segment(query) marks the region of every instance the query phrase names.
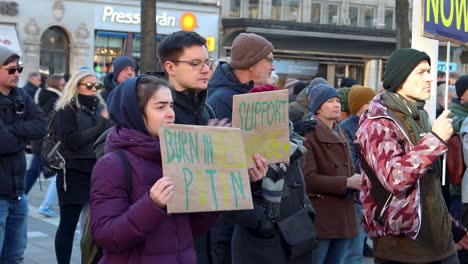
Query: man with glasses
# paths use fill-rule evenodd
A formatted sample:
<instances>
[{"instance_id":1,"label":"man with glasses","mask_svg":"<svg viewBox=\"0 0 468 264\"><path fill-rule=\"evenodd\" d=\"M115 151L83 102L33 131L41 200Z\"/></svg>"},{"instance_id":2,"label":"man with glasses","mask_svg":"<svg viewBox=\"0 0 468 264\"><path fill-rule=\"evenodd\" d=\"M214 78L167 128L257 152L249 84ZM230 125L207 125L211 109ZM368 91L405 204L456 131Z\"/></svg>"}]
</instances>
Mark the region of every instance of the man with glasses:
<instances>
[{"instance_id":1,"label":"man with glasses","mask_svg":"<svg viewBox=\"0 0 468 264\"><path fill-rule=\"evenodd\" d=\"M25 147L28 141L42 138L47 132L45 114L32 100L23 89L17 88L19 76L23 68L19 65L19 55L7 47L0 45L0 252L0 263L21 263L27 243L27 231L28 209L27 198L24 192L24 178L26 167Z\"/></svg>"},{"instance_id":2,"label":"man with glasses","mask_svg":"<svg viewBox=\"0 0 468 264\"><path fill-rule=\"evenodd\" d=\"M273 61L273 45L263 37L252 33L242 33L233 40L231 54L231 63L220 62L214 72L211 80L208 86L209 92L208 103L213 109L218 118L231 118L233 96L237 94L246 94L252 87L268 84L271 75L274 70Z\"/></svg>"},{"instance_id":3,"label":"man with glasses","mask_svg":"<svg viewBox=\"0 0 468 264\"><path fill-rule=\"evenodd\" d=\"M205 103L207 95L208 78L214 62L209 56L206 46L206 39L194 32L179 31L173 33L165 38L159 45L159 57L171 84L175 88L174 95L174 110L176 115L175 120L175 124L198 125L206 125L209 119L214 118L214 113L205 107Z\"/></svg>"}]
</instances>

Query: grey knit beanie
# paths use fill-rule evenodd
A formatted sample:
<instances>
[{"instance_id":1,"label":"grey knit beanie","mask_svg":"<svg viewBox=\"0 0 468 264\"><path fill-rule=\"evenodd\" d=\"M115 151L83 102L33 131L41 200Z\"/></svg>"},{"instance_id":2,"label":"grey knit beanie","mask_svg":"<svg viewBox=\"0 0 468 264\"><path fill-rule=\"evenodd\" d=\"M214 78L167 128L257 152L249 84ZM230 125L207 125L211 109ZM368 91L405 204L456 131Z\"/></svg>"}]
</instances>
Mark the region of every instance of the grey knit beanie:
<instances>
[{"instance_id":1,"label":"grey knit beanie","mask_svg":"<svg viewBox=\"0 0 468 264\"><path fill-rule=\"evenodd\" d=\"M250 67L258 62L264 58L273 51L273 46L271 42L267 41L264 37L251 33L242 33L233 40L231 54L231 60L230 64L233 69L246 69Z\"/></svg>"},{"instance_id":2,"label":"grey knit beanie","mask_svg":"<svg viewBox=\"0 0 468 264\"><path fill-rule=\"evenodd\" d=\"M17 55L18 57L20 56L13 51L13 50L8 47L4 45L0 45L0 66L3 66L7 59L13 55Z\"/></svg>"}]
</instances>

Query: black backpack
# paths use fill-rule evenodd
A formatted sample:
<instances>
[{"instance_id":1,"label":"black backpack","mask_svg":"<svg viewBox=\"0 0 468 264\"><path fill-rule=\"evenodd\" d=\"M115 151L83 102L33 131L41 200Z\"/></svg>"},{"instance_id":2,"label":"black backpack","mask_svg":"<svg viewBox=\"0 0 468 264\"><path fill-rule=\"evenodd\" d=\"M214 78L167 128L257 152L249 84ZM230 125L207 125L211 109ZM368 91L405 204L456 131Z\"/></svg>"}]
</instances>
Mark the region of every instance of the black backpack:
<instances>
[{"instance_id":1,"label":"black backpack","mask_svg":"<svg viewBox=\"0 0 468 264\"><path fill-rule=\"evenodd\" d=\"M82 260L81 264L97 264L103 255L102 250L99 246L97 246L92 235L91 228L89 224L90 216L88 214L85 224L83 228L83 234L80 243L81 254ZM132 177L131 166L123 150L116 150L112 152L117 154L120 158L123 163L125 172L126 191L128 198L130 204L131 202L131 195L133 190Z\"/></svg>"},{"instance_id":2,"label":"black backpack","mask_svg":"<svg viewBox=\"0 0 468 264\"><path fill-rule=\"evenodd\" d=\"M44 137L42 143L41 156L40 156L43 167L43 173L45 178L51 177L55 175L57 170L63 170L65 175L65 161L64 157L60 154L59 149L60 151L61 141L57 137L54 124L55 118L57 111L54 109L49 113L48 118L48 133L46 137Z\"/></svg>"}]
</instances>

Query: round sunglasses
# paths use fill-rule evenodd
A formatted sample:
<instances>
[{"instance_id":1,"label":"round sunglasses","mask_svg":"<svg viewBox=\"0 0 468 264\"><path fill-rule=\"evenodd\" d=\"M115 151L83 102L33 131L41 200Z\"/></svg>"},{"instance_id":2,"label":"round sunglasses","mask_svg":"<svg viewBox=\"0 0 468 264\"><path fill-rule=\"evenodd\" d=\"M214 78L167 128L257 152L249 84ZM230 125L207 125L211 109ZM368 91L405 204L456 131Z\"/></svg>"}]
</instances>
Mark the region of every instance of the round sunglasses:
<instances>
[{"instance_id":1,"label":"round sunglasses","mask_svg":"<svg viewBox=\"0 0 468 264\"><path fill-rule=\"evenodd\" d=\"M89 82L87 83L79 83L79 85L84 85L88 90L92 90L93 88L93 87L97 90L99 90L104 86L100 83L93 83Z\"/></svg>"}]
</instances>

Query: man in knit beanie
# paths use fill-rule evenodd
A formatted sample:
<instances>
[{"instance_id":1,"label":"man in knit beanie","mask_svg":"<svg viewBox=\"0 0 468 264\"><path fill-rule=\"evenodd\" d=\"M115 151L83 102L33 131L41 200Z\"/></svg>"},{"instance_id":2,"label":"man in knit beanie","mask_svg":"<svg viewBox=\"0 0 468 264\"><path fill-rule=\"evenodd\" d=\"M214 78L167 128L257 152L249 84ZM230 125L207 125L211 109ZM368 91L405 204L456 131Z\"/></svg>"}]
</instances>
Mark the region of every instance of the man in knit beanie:
<instances>
[{"instance_id":1,"label":"man in knit beanie","mask_svg":"<svg viewBox=\"0 0 468 264\"><path fill-rule=\"evenodd\" d=\"M231 59L230 63L220 62L215 69L212 77L208 84L208 98L207 103L214 111L218 119L228 118L232 119L232 110L233 96L235 95L248 93L254 86L260 86L268 84L271 75L274 70L273 61L273 44L260 35L249 33L241 33L233 40L231 52ZM234 228L234 224L224 221L223 217L218 223L213 230L212 245L213 254L216 259L215 263L231 263L231 239Z\"/></svg>"},{"instance_id":2,"label":"man in knit beanie","mask_svg":"<svg viewBox=\"0 0 468 264\"><path fill-rule=\"evenodd\" d=\"M105 89L101 92L101 96L107 101L107 98L112 90L116 86L122 82L130 78L135 77L136 73L136 65L134 61L130 58L125 56L121 56L116 58L113 62L113 72L108 74L104 78L104 85Z\"/></svg>"},{"instance_id":3,"label":"man in knit beanie","mask_svg":"<svg viewBox=\"0 0 468 264\"><path fill-rule=\"evenodd\" d=\"M362 180L360 199L362 203L361 222L366 232L374 240L374 258L377 263L458 263L457 254L451 230L450 217L442 193L440 181L439 159L448 149L446 143L452 134L452 120L448 117L451 111L445 110L431 125L427 113L423 108L425 101L429 99L433 79L430 74L431 60L427 53L412 49L397 49L388 59L383 78L383 87L387 90L375 96L369 106L369 110L361 116L355 142L359 146L362 157L360 161Z\"/></svg>"},{"instance_id":4,"label":"man in knit beanie","mask_svg":"<svg viewBox=\"0 0 468 264\"><path fill-rule=\"evenodd\" d=\"M353 160L355 173L359 174L361 173L354 143L354 137L357 131L360 116L368 109L370 102L377 93L371 88L358 85L354 85L349 89L348 100L349 111L351 115L343 121L338 124L343 130L347 136L350 147L352 159ZM346 258L344 263L362 263L363 253L365 245L365 240L366 234L361 225L358 225L359 235L350 241ZM359 223L361 215L361 204L359 201L359 192L354 192L355 196L355 205L357 220Z\"/></svg>"},{"instance_id":5,"label":"man in knit beanie","mask_svg":"<svg viewBox=\"0 0 468 264\"><path fill-rule=\"evenodd\" d=\"M468 91L467 93L468 87L468 75L464 75L460 77L459 77L455 84L455 88L456 90L457 96L462 104L468 103Z\"/></svg>"},{"instance_id":6,"label":"man in knit beanie","mask_svg":"<svg viewBox=\"0 0 468 264\"><path fill-rule=\"evenodd\" d=\"M41 109L25 91L17 86L22 67L19 62L20 56L8 47L0 44L0 209L1 213L0 236L0 263L23 263L23 256L27 245L28 211L28 198L24 191L25 187L26 155L25 157L26 142L40 139L47 134L47 123L45 114Z\"/></svg>"},{"instance_id":7,"label":"man in knit beanie","mask_svg":"<svg viewBox=\"0 0 468 264\"><path fill-rule=\"evenodd\" d=\"M216 114L217 118L231 118L232 114L232 99L234 95L246 93L255 86L268 84L271 75L274 70L273 61L273 44L263 37L252 33L241 33L233 40L231 52L231 59L230 63L220 62L216 68L208 85L209 94L208 97L208 104L212 107Z\"/></svg>"}]
</instances>

